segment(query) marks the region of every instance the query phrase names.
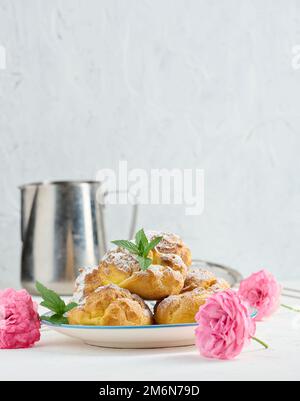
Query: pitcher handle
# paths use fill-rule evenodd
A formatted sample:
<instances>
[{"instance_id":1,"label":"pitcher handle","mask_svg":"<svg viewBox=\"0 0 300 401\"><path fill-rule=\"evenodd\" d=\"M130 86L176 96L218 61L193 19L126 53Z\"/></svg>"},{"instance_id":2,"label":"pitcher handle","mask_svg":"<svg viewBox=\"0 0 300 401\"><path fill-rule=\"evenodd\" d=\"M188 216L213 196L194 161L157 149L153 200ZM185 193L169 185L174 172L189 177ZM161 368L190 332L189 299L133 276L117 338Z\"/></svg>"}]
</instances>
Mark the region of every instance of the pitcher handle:
<instances>
[{"instance_id":1,"label":"pitcher handle","mask_svg":"<svg viewBox=\"0 0 300 401\"><path fill-rule=\"evenodd\" d=\"M125 193L130 194L134 201L132 206L133 206L132 214L131 219L129 231L129 235L128 239L132 239L133 238L136 231L137 222L139 206L138 201L138 194L134 195L128 191L116 190L114 191L107 191L102 193L102 202L99 209L101 218L100 219L100 227L102 242L102 247L101 252L102 250L105 254L106 253L108 248L107 239L107 234L104 215L105 199L109 194L114 194Z\"/></svg>"}]
</instances>

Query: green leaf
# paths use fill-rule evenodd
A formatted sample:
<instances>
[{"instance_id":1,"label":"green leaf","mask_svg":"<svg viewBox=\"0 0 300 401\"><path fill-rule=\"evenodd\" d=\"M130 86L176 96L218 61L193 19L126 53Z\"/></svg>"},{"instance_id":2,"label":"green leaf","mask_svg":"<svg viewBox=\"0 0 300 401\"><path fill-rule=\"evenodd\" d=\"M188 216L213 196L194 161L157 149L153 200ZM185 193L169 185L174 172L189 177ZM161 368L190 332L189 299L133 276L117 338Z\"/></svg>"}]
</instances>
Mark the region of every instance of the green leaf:
<instances>
[{"instance_id":1,"label":"green leaf","mask_svg":"<svg viewBox=\"0 0 300 401\"><path fill-rule=\"evenodd\" d=\"M51 316L44 315L39 318L43 321L46 321L55 324L68 324L68 319L64 316L60 314L55 314Z\"/></svg>"},{"instance_id":2,"label":"green leaf","mask_svg":"<svg viewBox=\"0 0 300 401\"><path fill-rule=\"evenodd\" d=\"M148 244L148 240L145 234L144 229L140 229L142 230L138 231L135 237L136 245L138 246L140 253L142 253L143 255L144 250Z\"/></svg>"},{"instance_id":3,"label":"green leaf","mask_svg":"<svg viewBox=\"0 0 300 401\"><path fill-rule=\"evenodd\" d=\"M144 271L148 269L152 263L152 260L150 258L146 258L138 256L137 257L137 258L139 262L141 269L142 270Z\"/></svg>"},{"instance_id":4,"label":"green leaf","mask_svg":"<svg viewBox=\"0 0 300 401\"><path fill-rule=\"evenodd\" d=\"M117 241L112 241L112 243L122 248L124 248L128 250L130 252L136 255L137 255L140 253L137 245L129 241L123 240L115 240Z\"/></svg>"},{"instance_id":5,"label":"green leaf","mask_svg":"<svg viewBox=\"0 0 300 401\"><path fill-rule=\"evenodd\" d=\"M66 306L64 301L60 298L58 294L57 294L53 291L47 288L37 281L36 284L36 288L45 302L46 307L51 310L57 313L58 314L63 314Z\"/></svg>"},{"instance_id":6,"label":"green leaf","mask_svg":"<svg viewBox=\"0 0 300 401\"><path fill-rule=\"evenodd\" d=\"M71 310L77 306L77 304L73 302L66 305L64 301L60 297L60 296L53 291L48 289L40 283L36 281L36 287L38 291L43 299L42 303L40 304L55 313L51 316L47 315L44 315L39 318L43 321L47 321L54 324L68 324L68 319L63 315L67 312Z\"/></svg>"},{"instance_id":7,"label":"green leaf","mask_svg":"<svg viewBox=\"0 0 300 401\"><path fill-rule=\"evenodd\" d=\"M42 306L56 313L60 313L57 309L56 305L53 306L53 305L45 301L43 301L39 304Z\"/></svg>"},{"instance_id":8,"label":"green leaf","mask_svg":"<svg viewBox=\"0 0 300 401\"><path fill-rule=\"evenodd\" d=\"M157 237L148 244L144 251L143 256L146 257L148 256L149 252L153 249L160 243L163 238L164 237Z\"/></svg>"},{"instance_id":9,"label":"green leaf","mask_svg":"<svg viewBox=\"0 0 300 401\"><path fill-rule=\"evenodd\" d=\"M142 270L147 270L152 263L151 259L147 257L150 251L157 246L162 239L162 237L158 237L154 239L149 243L143 228L136 233L135 238L136 244L130 241L120 240L116 241L112 241L112 243L118 246L126 249L130 252L137 256L138 261Z\"/></svg>"},{"instance_id":10,"label":"green leaf","mask_svg":"<svg viewBox=\"0 0 300 401\"><path fill-rule=\"evenodd\" d=\"M65 313L68 312L78 306L78 304L74 302L69 303L68 305L66 305L65 309Z\"/></svg>"}]
</instances>

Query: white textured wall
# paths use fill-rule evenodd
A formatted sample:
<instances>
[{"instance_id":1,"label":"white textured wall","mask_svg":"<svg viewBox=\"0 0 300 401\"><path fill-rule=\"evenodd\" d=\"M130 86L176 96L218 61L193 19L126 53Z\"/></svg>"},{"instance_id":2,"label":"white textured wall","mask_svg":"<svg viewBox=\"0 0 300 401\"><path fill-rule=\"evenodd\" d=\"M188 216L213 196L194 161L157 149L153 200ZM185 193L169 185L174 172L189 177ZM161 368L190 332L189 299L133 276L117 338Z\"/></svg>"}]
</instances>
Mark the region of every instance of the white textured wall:
<instances>
[{"instance_id":1,"label":"white textured wall","mask_svg":"<svg viewBox=\"0 0 300 401\"><path fill-rule=\"evenodd\" d=\"M0 0L0 41L7 49L7 70L0 72L0 285L17 285L19 274L19 200L17 186L21 183L40 180L93 177L98 168L117 166L118 159L129 160L130 167L204 168L206 172L206 206L204 215L198 218L186 218L182 209L159 207L144 209L139 224L148 227L166 228L180 232L192 246L195 256L226 263L246 273L264 266L284 277L300 277L300 185L299 180L300 158L300 72L291 68L291 48L300 43L300 1L295 0ZM118 222L115 209L109 213Z\"/></svg>"}]
</instances>

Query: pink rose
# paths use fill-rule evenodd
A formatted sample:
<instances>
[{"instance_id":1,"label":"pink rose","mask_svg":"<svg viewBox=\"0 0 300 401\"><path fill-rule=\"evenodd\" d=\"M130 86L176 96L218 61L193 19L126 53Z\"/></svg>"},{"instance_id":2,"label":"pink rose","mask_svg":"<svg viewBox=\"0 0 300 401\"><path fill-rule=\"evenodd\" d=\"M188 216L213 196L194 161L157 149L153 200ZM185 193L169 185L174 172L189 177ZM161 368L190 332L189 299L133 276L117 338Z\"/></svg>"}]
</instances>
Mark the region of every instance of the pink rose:
<instances>
[{"instance_id":1,"label":"pink rose","mask_svg":"<svg viewBox=\"0 0 300 401\"><path fill-rule=\"evenodd\" d=\"M0 292L0 349L27 348L31 346L40 339L40 323L39 316L37 312L37 305L33 302L31 297L26 290L16 291L13 289L7 289Z\"/></svg>"},{"instance_id":2,"label":"pink rose","mask_svg":"<svg viewBox=\"0 0 300 401\"><path fill-rule=\"evenodd\" d=\"M196 330L196 344L201 354L205 357L227 360L232 359L241 353L244 347L251 339L255 335L256 325L250 315L247 305L241 299L235 291L231 290L218 293L209 298L206 303L199 311L196 316L196 320L199 324Z\"/></svg>"},{"instance_id":3,"label":"pink rose","mask_svg":"<svg viewBox=\"0 0 300 401\"><path fill-rule=\"evenodd\" d=\"M239 294L249 305L257 310L258 314L256 317L256 321L260 321L267 317L271 316L278 309L280 305L280 301L281 293L282 289L280 285L276 280L273 275L265 270L262 270L257 273L253 274L248 278L240 283Z\"/></svg>"}]
</instances>

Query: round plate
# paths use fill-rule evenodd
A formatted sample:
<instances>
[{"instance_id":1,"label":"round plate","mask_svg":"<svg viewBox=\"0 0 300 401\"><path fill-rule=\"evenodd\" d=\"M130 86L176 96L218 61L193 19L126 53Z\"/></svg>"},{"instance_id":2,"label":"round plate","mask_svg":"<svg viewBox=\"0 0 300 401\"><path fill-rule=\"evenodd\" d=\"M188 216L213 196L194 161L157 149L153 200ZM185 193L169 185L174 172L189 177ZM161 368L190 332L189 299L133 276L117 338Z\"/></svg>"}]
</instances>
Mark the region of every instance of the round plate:
<instances>
[{"instance_id":1,"label":"round plate","mask_svg":"<svg viewBox=\"0 0 300 401\"><path fill-rule=\"evenodd\" d=\"M89 345L113 348L124 348L128 349L132 348L136 349L141 348L159 348L174 347L194 345L195 341L195 337L194 333L197 323L166 325L138 326L90 326L68 325L58 325L47 322L43 322L43 324L64 335L78 339ZM194 260L192 267L196 268L209 270L215 273L219 277L226 279L233 288L243 277L236 271L227 267L209 262L198 260Z\"/></svg>"},{"instance_id":2,"label":"round plate","mask_svg":"<svg viewBox=\"0 0 300 401\"><path fill-rule=\"evenodd\" d=\"M162 325L142 326L94 326L54 325L47 322L43 323L60 333L80 340L89 345L110 348L138 349L172 347L194 345L194 331L197 324Z\"/></svg>"}]
</instances>

